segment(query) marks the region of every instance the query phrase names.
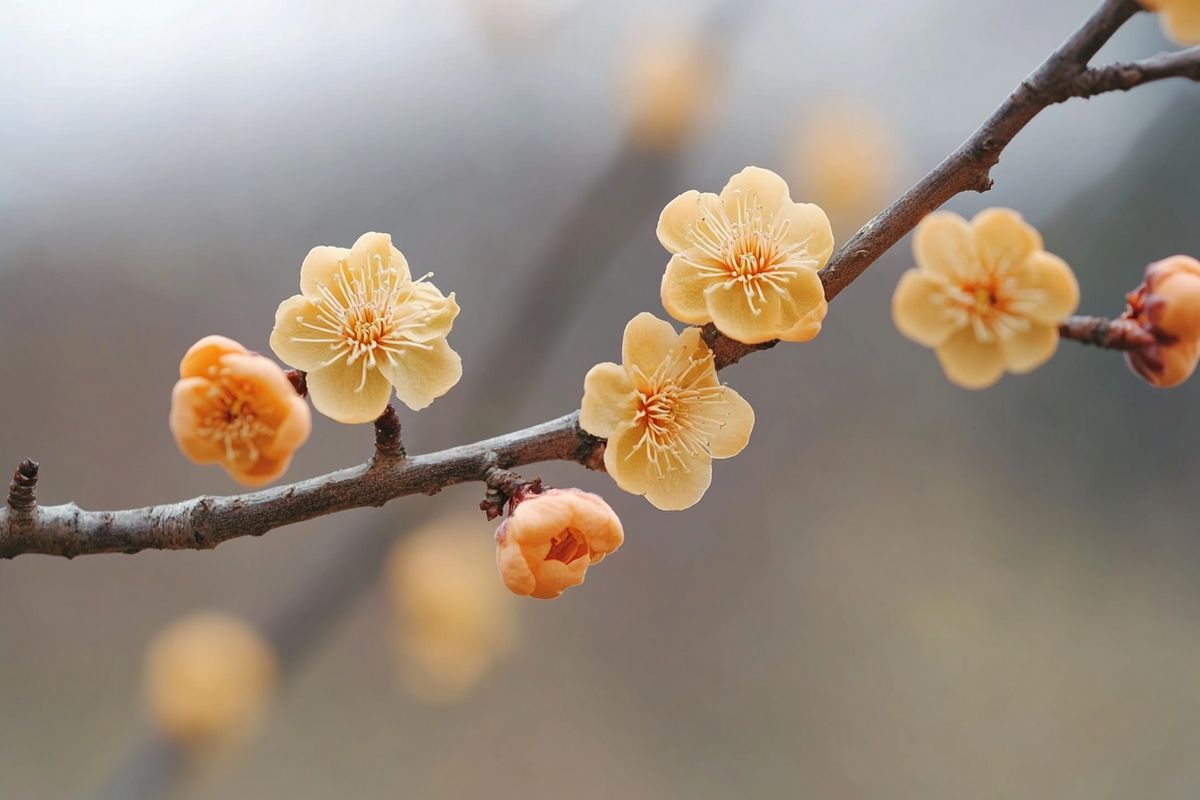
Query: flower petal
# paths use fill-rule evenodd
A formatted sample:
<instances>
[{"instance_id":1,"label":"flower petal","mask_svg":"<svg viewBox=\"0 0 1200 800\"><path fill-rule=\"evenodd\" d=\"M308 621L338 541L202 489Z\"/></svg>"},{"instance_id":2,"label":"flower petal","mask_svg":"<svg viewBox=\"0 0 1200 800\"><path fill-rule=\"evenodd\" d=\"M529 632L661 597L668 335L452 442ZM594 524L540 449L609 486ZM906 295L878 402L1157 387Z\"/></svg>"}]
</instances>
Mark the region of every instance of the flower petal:
<instances>
[{"instance_id":1,"label":"flower petal","mask_svg":"<svg viewBox=\"0 0 1200 800\"><path fill-rule=\"evenodd\" d=\"M631 319L624 329L622 344L622 362L632 376L636 367L648 376L655 371L667 356L675 352L679 345L679 337L672 325L647 312L642 312Z\"/></svg>"},{"instance_id":2,"label":"flower petal","mask_svg":"<svg viewBox=\"0 0 1200 800\"><path fill-rule=\"evenodd\" d=\"M565 490L575 493L576 501L571 505L574 516L572 527L581 532L584 536L590 552L591 563L597 563L603 556L616 550L623 544L624 538L623 528L619 519L610 506L598 495L577 490Z\"/></svg>"},{"instance_id":3,"label":"flower petal","mask_svg":"<svg viewBox=\"0 0 1200 800\"><path fill-rule=\"evenodd\" d=\"M283 362L296 369L307 371L315 370L336 355L342 341L340 336L326 331L330 326L318 319L319 311L315 304L304 295L295 295L281 302L276 312L274 328L271 333L269 343L272 350Z\"/></svg>"},{"instance_id":4,"label":"flower petal","mask_svg":"<svg viewBox=\"0 0 1200 800\"><path fill-rule=\"evenodd\" d=\"M719 210L718 199L715 194L690 190L679 195L667 204L660 215L656 231L659 241L669 252L680 253L690 248L693 244L688 228L695 227L705 231L711 231L705 220Z\"/></svg>"},{"instance_id":5,"label":"flower petal","mask_svg":"<svg viewBox=\"0 0 1200 800\"><path fill-rule=\"evenodd\" d=\"M351 268L357 270L365 270L368 275L377 276L384 270L390 268L395 270L402 280L411 280L411 275L407 260L401 252L393 246L391 235L383 233L369 232L360 236L352 246L347 257Z\"/></svg>"},{"instance_id":6,"label":"flower petal","mask_svg":"<svg viewBox=\"0 0 1200 800\"><path fill-rule=\"evenodd\" d=\"M1027 315L1035 321L1047 325L1057 325L1078 308L1080 291L1073 272L1063 259L1044 251L1039 251L1031 256L1023 266L1012 272L1022 289L1036 290L1036 299Z\"/></svg>"},{"instance_id":7,"label":"flower petal","mask_svg":"<svg viewBox=\"0 0 1200 800\"><path fill-rule=\"evenodd\" d=\"M320 246L312 248L301 264L300 288L303 294L311 299L320 298L319 285L337 289L336 275L341 264L349 255L349 249L330 246Z\"/></svg>"},{"instance_id":8,"label":"flower petal","mask_svg":"<svg viewBox=\"0 0 1200 800\"><path fill-rule=\"evenodd\" d=\"M819 275L815 270L801 269L783 285L784 292L779 297L779 315L774 336L786 341L805 342L815 337L821 331L821 324L828 311L828 304L825 298L824 287Z\"/></svg>"},{"instance_id":9,"label":"flower petal","mask_svg":"<svg viewBox=\"0 0 1200 800\"><path fill-rule=\"evenodd\" d=\"M504 542L499 544L496 552L497 566L506 587L515 594L525 596L531 595L536 587L536 579L520 547L513 542L507 541L507 531Z\"/></svg>"},{"instance_id":10,"label":"flower petal","mask_svg":"<svg viewBox=\"0 0 1200 800\"><path fill-rule=\"evenodd\" d=\"M989 208L976 215L971 224L975 236L976 248L981 265L1003 271L1020 267L1035 253L1042 250L1043 243L1041 235L1016 212L1006 208Z\"/></svg>"},{"instance_id":11,"label":"flower petal","mask_svg":"<svg viewBox=\"0 0 1200 800\"><path fill-rule=\"evenodd\" d=\"M979 266L974 234L969 224L957 214L942 211L929 214L919 223L914 234L913 243L914 257L919 268L951 279L973 273Z\"/></svg>"},{"instance_id":12,"label":"flower petal","mask_svg":"<svg viewBox=\"0 0 1200 800\"><path fill-rule=\"evenodd\" d=\"M339 422L350 424L372 422L382 414L386 407L391 394L391 384L378 368L364 368L362 358L349 365L345 357L336 362L307 373L307 387L314 407L323 414Z\"/></svg>"},{"instance_id":13,"label":"flower petal","mask_svg":"<svg viewBox=\"0 0 1200 800\"><path fill-rule=\"evenodd\" d=\"M221 358L229 354L244 354L248 353L245 347L233 340L219 335L210 335L199 340L189 348L180 363L180 378L201 377L207 377L209 369L218 365Z\"/></svg>"},{"instance_id":14,"label":"flower petal","mask_svg":"<svg viewBox=\"0 0 1200 800\"><path fill-rule=\"evenodd\" d=\"M754 166L748 166L731 178L720 193L720 199L730 220L738 221L743 215L744 210L755 207L760 208L769 220L791 199L786 181L772 171Z\"/></svg>"},{"instance_id":15,"label":"flower petal","mask_svg":"<svg viewBox=\"0 0 1200 800\"><path fill-rule=\"evenodd\" d=\"M607 437L621 424L632 420L635 412L636 392L625 369L611 362L604 362L591 368L585 377L579 422L581 428L594 436Z\"/></svg>"},{"instance_id":16,"label":"flower petal","mask_svg":"<svg viewBox=\"0 0 1200 800\"><path fill-rule=\"evenodd\" d=\"M1034 323L1024 332L1014 332L1007 336L1001 338L999 343L1006 369L1013 373L1022 374L1030 372L1048 361L1056 351L1059 339L1058 328L1053 325L1044 325Z\"/></svg>"},{"instance_id":17,"label":"flower petal","mask_svg":"<svg viewBox=\"0 0 1200 800\"><path fill-rule=\"evenodd\" d=\"M998 343L994 341L985 343L978 340L970 327L960 329L935 350L936 354L947 377L952 383L967 389L980 389L985 388L996 382L1004 372L1004 359Z\"/></svg>"},{"instance_id":18,"label":"flower petal","mask_svg":"<svg viewBox=\"0 0 1200 800\"><path fill-rule=\"evenodd\" d=\"M427 282L409 282L408 287L401 293L399 303L416 302L426 305L429 309L430 313L421 326L407 330L403 335L411 341L426 342L440 338L444 339L450 332L454 321L458 316L460 309L456 301L455 293L451 292L449 296L443 296L437 288Z\"/></svg>"},{"instance_id":19,"label":"flower petal","mask_svg":"<svg viewBox=\"0 0 1200 800\"><path fill-rule=\"evenodd\" d=\"M462 375L462 365L460 356L442 338L426 343L430 350L404 346L403 352L395 357L395 363L380 360L380 369L395 386L397 397L413 411L421 410L446 393L459 381Z\"/></svg>"},{"instance_id":20,"label":"flower petal","mask_svg":"<svg viewBox=\"0 0 1200 800\"><path fill-rule=\"evenodd\" d=\"M817 262L812 268L818 270L825 266L832 254L834 247L834 236L829 218L821 207L810 203L785 203L778 213L789 223L783 240L784 244L803 243L809 257Z\"/></svg>"},{"instance_id":21,"label":"flower petal","mask_svg":"<svg viewBox=\"0 0 1200 800\"><path fill-rule=\"evenodd\" d=\"M246 469L241 469L235 464L223 461L221 465L234 480L243 485L251 488L260 487L270 483L282 476L290 465L291 459L291 452L280 457L271 457L262 455Z\"/></svg>"},{"instance_id":22,"label":"flower petal","mask_svg":"<svg viewBox=\"0 0 1200 800\"><path fill-rule=\"evenodd\" d=\"M782 292L767 288L761 300L755 295L753 307L741 284L729 282L711 285L704 295L716 328L727 336L745 344L756 344L780 337L785 334L796 337L792 341L805 341L821 330L820 324L812 331L812 325L824 318L824 312L828 307L819 275L811 270L799 270L797 275L781 285Z\"/></svg>"},{"instance_id":23,"label":"flower petal","mask_svg":"<svg viewBox=\"0 0 1200 800\"><path fill-rule=\"evenodd\" d=\"M179 448L186 457L198 464L211 464L222 456L222 449L212 437L196 435L198 425L212 403L208 395L212 383L204 377L185 377L177 382L173 388L169 422L169 426Z\"/></svg>"},{"instance_id":24,"label":"flower petal","mask_svg":"<svg viewBox=\"0 0 1200 800\"><path fill-rule=\"evenodd\" d=\"M748 443L754 424L755 418L752 406L737 392L726 385L724 392L726 404L722 409L722 426L709 438L709 447L713 458L723 459L737 455Z\"/></svg>"},{"instance_id":25,"label":"flower petal","mask_svg":"<svg viewBox=\"0 0 1200 800\"><path fill-rule=\"evenodd\" d=\"M537 583L531 596L538 599L552 599L558 597L567 589L583 583L589 563L588 558L579 558L568 564L554 559L546 560L536 565Z\"/></svg>"},{"instance_id":26,"label":"flower petal","mask_svg":"<svg viewBox=\"0 0 1200 800\"><path fill-rule=\"evenodd\" d=\"M711 459L706 455L690 457L680 452L688 471L675 461L676 452L671 454L673 468L669 469L662 463L662 473L650 460L645 447L639 447L643 432L641 426L622 425L608 441L604 459L606 468L620 488L633 494L644 495L651 504L662 510L681 510L695 504L703 495L711 480Z\"/></svg>"},{"instance_id":27,"label":"flower petal","mask_svg":"<svg viewBox=\"0 0 1200 800\"><path fill-rule=\"evenodd\" d=\"M947 285L946 280L939 274L918 269L910 269L901 278L892 299L892 316L897 329L906 337L926 347L937 347L963 325L960 319L956 319L942 301Z\"/></svg>"},{"instance_id":28,"label":"flower petal","mask_svg":"<svg viewBox=\"0 0 1200 800\"><path fill-rule=\"evenodd\" d=\"M665 310L674 318L687 324L704 324L711 320L704 295L705 289L712 284L714 278L687 261L683 256L677 254L672 256L664 273L660 289L661 299Z\"/></svg>"},{"instance_id":29,"label":"flower petal","mask_svg":"<svg viewBox=\"0 0 1200 800\"><path fill-rule=\"evenodd\" d=\"M276 425L274 435L261 448L263 454L269 457L289 456L295 451L308 439L311 431L311 414L306 402L296 394L286 401L286 408L281 419Z\"/></svg>"}]
</instances>

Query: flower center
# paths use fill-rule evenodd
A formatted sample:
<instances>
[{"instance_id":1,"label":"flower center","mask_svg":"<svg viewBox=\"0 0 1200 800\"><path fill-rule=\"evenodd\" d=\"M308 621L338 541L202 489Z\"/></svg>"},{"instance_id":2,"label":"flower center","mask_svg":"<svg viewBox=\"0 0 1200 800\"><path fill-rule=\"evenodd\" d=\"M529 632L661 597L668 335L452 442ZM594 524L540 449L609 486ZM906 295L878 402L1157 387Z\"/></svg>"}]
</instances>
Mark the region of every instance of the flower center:
<instances>
[{"instance_id":1,"label":"flower center","mask_svg":"<svg viewBox=\"0 0 1200 800\"><path fill-rule=\"evenodd\" d=\"M548 552L544 560L549 561L553 560L568 564L588 555L589 551L585 539L581 533L568 527L558 535L552 538Z\"/></svg>"},{"instance_id":2,"label":"flower center","mask_svg":"<svg viewBox=\"0 0 1200 800\"><path fill-rule=\"evenodd\" d=\"M945 310L960 326L970 325L980 342L990 342L1028 331L1032 325L1027 315L1043 297L1041 290L1020 288L1012 278L992 270L981 276L964 279L948 288L940 301Z\"/></svg>"},{"instance_id":3,"label":"flower center","mask_svg":"<svg viewBox=\"0 0 1200 800\"><path fill-rule=\"evenodd\" d=\"M415 281L407 280L377 255L364 271L352 268L344 258L340 263L332 285L317 284L317 297L312 300L317 309L316 323L297 316L297 322L314 332L315 336L293 337L295 342L328 344L333 354L320 367L330 366L345 357L347 365L361 360L362 377L355 391L362 391L366 383L368 369L377 369L381 358L394 366L407 348L430 350L432 345L411 339L411 332L427 325L437 312L431 301L422 297L413 288L430 276L432 272Z\"/></svg>"},{"instance_id":4,"label":"flower center","mask_svg":"<svg viewBox=\"0 0 1200 800\"><path fill-rule=\"evenodd\" d=\"M675 469L689 471L688 462L699 455L711 455L709 442L713 434L725 424L716 408L726 404L724 387L717 385L695 386L701 379L715 372L711 353L700 359L671 355L665 358L653 374L647 375L635 367L639 383L635 424L642 427L642 436L626 458L631 458L643 449L659 477Z\"/></svg>"},{"instance_id":5,"label":"flower center","mask_svg":"<svg viewBox=\"0 0 1200 800\"><path fill-rule=\"evenodd\" d=\"M196 428L196 435L214 440L224 447L226 461L233 463L255 464L261 456L259 439L272 437L276 430L261 419L255 408L256 388L250 383L233 378L229 369L213 366L207 371L211 382L207 394L208 405Z\"/></svg>"},{"instance_id":6,"label":"flower center","mask_svg":"<svg viewBox=\"0 0 1200 800\"><path fill-rule=\"evenodd\" d=\"M688 226L687 236L694 249L695 258L683 255L685 262L704 274L714 283L728 287L740 285L752 314L760 314L767 300L767 292L786 293L786 285L802 269L815 269L819 262L811 257L807 248L812 234L798 242L788 240L791 220L779 213L768 215L756 195L736 190L736 217L730 218L723 202L718 203L716 212L702 217L699 222Z\"/></svg>"}]
</instances>

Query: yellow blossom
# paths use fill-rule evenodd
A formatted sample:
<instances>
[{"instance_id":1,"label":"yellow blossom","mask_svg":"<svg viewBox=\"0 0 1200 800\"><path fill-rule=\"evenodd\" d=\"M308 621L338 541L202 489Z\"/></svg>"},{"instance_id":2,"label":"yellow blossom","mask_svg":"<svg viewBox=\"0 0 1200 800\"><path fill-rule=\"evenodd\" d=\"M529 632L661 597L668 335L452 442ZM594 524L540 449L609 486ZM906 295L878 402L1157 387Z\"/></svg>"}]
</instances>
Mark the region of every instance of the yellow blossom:
<instances>
[{"instance_id":1,"label":"yellow blossom","mask_svg":"<svg viewBox=\"0 0 1200 800\"><path fill-rule=\"evenodd\" d=\"M298 395L281 368L269 359L250 352L237 342L220 336L207 336L188 349L180 365L180 379L174 387L169 422L177 445L188 458L199 464L220 463L233 478L244 485L258 486L276 479L286 471L293 454L306 440L310 432L311 418L307 404Z\"/></svg>"},{"instance_id":2,"label":"yellow blossom","mask_svg":"<svg viewBox=\"0 0 1200 800\"><path fill-rule=\"evenodd\" d=\"M608 472L623 490L643 496L660 510L681 510L698 502L711 482L711 459L733 457L748 443L755 416L751 407L736 391L718 382L712 353L695 327L677 334L671 325L645 312L632 319L625 328L622 349L623 364L603 363L591 368L585 379L579 425L589 433L608 439L603 462Z\"/></svg>"},{"instance_id":3,"label":"yellow blossom","mask_svg":"<svg viewBox=\"0 0 1200 800\"><path fill-rule=\"evenodd\" d=\"M934 348L948 380L966 389L980 389L993 384L1006 371L1026 374L1050 359L1058 346L1058 325L1077 308L1080 293L1074 275L1064 260L1044 251L1041 235L1012 210L995 208L983 211L969 223L954 213L938 212L928 216L918 225L914 238L914 254L918 267L905 273L893 295L893 319L901 333L920 344Z\"/></svg>"},{"instance_id":4,"label":"yellow blossom","mask_svg":"<svg viewBox=\"0 0 1200 800\"><path fill-rule=\"evenodd\" d=\"M655 35L643 37L642 43L632 54L626 66L624 98L629 120L629 135L637 142L649 148L668 150L678 147L694 128L708 106L713 93L714 76L712 54L705 51L702 41L697 37L684 35L673 29L655 31Z\"/></svg>"},{"instance_id":5,"label":"yellow blossom","mask_svg":"<svg viewBox=\"0 0 1200 800\"><path fill-rule=\"evenodd\" d=\"M1154 337L1153 344L1126 352L1127 363L1135 372L1157 388L1169 388L1181 384L1193 374L1200 359L1200 261L1185 255L1176 255L1148 265L1144 282L1127 296L1128 306L1123 318L1132 320Z\"/></svg>"},{"instance_id":6,"label":"yellow blossom","mask_svg":"<svg viewBox=\"0 0 1200 800\"><path fill-rule=\"evenodd\" d=\"M307 372L307 387L316 410L342 423L372 422L384 411L394 386L398 398L413 410L423 409L454 386L462 375L461 360L445 341L459 310L453 292L447 297L423 278L413 281L405 258L385 233L366 233L350 249L322 246L314 248L301 264L301 293L282 302L277 311L270 342L272 349L288 365Z\"/></svg>"},{"instance_id":7,"label":"yellow blossom","mask_svg":"<svg viewBox=\"0 0 1200 800\"><path fill-rule=\"evenodd\" d=\"M1187 46L1200 44L1200 0L1140 0L1141 4L1149 10L1159 13L1164 33L1180 45Z\"/></svg>"},{"instance_id":8,"label":"yellow blossom","mask_svg":"<svg viewBox=\"0 0 1200 800\"><path fill-rule=\"evenodd\" d=\"M496 562L505 585L515 594L543 599L557 598L566 589L583 583L588 568L619 548L624 540L623 528L618 517L608 504L597 495L576 489L551 489L539 494L532 494L519 501L510 516L496 530Z\"/></svg>"},{"instance_id":9,"label":"yellow blossom","mask_svg":"<svg viewBox=\"0 0 1200 800\"><path fill-rule=\"evenodd\" d=\"M833 235L826 213L816 205L792 202L786 182L773 172L750 166L731 178L719 195L687 191L670 202L661 214L657 229L658 239L672 255L660 286L663 306L676 319L695 326L711 322L724 334L743 343L759 343L775 339L802 342L817 336L828 307L817 271L825 265L833 251Z\"/></svg>"},{"instance_id":10,"label":"yellow blossom","mask_svg":"<svg viewBox=\"0 0 1200 800\"><path fill-rule=\"evenodd\" d=\"M172 739L188 745L204 745L237 739L251 733L261 718L276 680L277 664L271 647L257 632L239 619L216 613L209 612L190 615L175 622L153 639L145 658L145 693L150 711L158 728Z\"/></svg>"},{"instance_id":11,"label":"yellow blossom","mask_svg":"<svg viewBox=\"0 0 1200 800\"><path fill-rule=\"evenodd\" d=\"M495 579L495 567L490 543L492 527L478 514L442 517L404 536L394 547L386 565L386 582L396 625L394 643L402 665L401 678L408 691L421 700L432 703L447 703L459 700L510 650L517 635L517 617L513 600Z\"/></svg>"}]
</instances>

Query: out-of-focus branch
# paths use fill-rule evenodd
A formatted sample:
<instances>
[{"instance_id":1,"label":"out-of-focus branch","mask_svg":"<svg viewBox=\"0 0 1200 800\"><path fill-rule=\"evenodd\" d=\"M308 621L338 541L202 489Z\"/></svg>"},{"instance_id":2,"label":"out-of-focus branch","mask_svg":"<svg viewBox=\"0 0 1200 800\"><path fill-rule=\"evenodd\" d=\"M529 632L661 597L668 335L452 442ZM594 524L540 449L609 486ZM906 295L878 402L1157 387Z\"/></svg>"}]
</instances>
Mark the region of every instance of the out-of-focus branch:
<instances>
[{"instance_id":1,"label":"out-of-focus branch","mask_svg":"<svg viewBox=\"0 0 1200 800\"><path fill-rule=\"evenodd\" d=\"M1155 340L1153 335L1135 322L1124 318L1111 319L1097 316L1071 316L1059 326L1060 337L1066 339L1107 349L1120 350L1134 350L1154 344Z\"/></svg>"},{"instance_id":2,"label":"out-of-focus branch","mask_svg":"<svg viewBox=\"0 0 1200 800\"><path fill-rule=\"evenodd\" d=\"M525 430L398 463L366 464L279 488L232 497L203 497L181 503L122 511L85 512L73 505L38 507L21 512L11 507L0 509L0 557L33 552L66 556L107 552L134 552L144 549L205 549L236 536L257 535L280 526L355 507L377 505L406 494L431 493L455 483L481 480L489 467L513 467L557 458L597 467L604 443L579 430L575 413ZM1125 65L1090 70L1087 63L1124 23L1142 9L1134 0L1108 0L1024 81L970 138L887 209L866 224L834 256L821 274L827 297L832 300L923 218L955 195L968 190L985 191L991 187L990 171L1007 145L1041 110L1074 97L1086 97L1168 77L1197 77L1188 64L1197 57L1196 48ZM752 346L733 341L709 327L704 336L716 352L719 369L773 343Z\"/></svg>"}]
</instances>

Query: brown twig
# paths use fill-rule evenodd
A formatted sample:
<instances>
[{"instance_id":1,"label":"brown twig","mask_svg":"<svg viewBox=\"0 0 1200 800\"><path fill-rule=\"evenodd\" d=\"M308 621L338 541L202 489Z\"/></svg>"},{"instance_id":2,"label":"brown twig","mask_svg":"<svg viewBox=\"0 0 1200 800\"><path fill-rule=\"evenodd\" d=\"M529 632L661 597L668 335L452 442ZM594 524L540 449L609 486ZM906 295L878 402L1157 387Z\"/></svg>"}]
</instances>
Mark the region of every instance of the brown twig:
<instances>
[{"instance_id":1,"label":"brown twig","mask_svg":"<svg viewBox=\"0 0 1200 800\"><path fill-rule=\"evenodd\" d=\"M1119 350L1134 350L1155 344L1154 335L1134 321L1126 318L1111 319L1097 316L1071 316L1058 327L1061 338L1108 349Z\"/></svg>"},{"instance_id":2,"label":"brown twig","mask_svg":"<svg viewBox=\"0 0 1200 800\"><path fill-rule=\"evenodd\" d=\"M393 498L419 492L432 493L452 484L482 479L490 466L509 467L556 459L595 465L604 443L580 431L575 413L528 429L375 469L367 464L278 488L232 497L203 497L181 503L122 511L85 512L73 505L43 507L33 525L16 526L10 509L0 509L0 557L36 552L63 556L111 552L135 552L145 549L205 549L237 536L262 534L274 528L354 507L380 505ZM1087 64L1112 35L1141 8L1134 0L1105 0L1097 11L1005 100L970 138L887 209L866 224L834 256L821 274L828 299L834 298L929 213L960 192L988 190L991 185L990 172L1005 147L1041 110L1074 97L1087 97L1170 77L1196 77L1191 62L1200 60L1197 48L1111 68L1089 69ZM718 367L734 363L747 354L771 345L742 345L711 329L705 336L718 355Z\"/></svg>"}]
</instances>

